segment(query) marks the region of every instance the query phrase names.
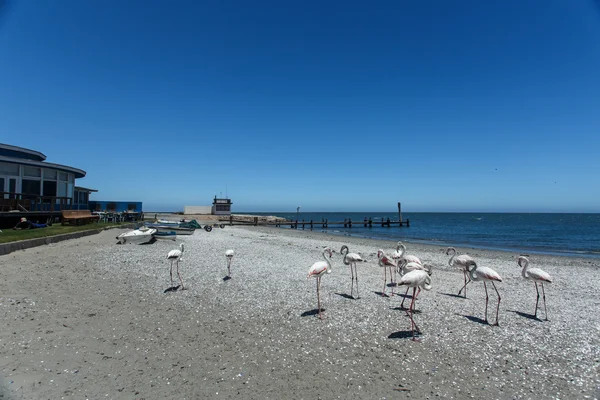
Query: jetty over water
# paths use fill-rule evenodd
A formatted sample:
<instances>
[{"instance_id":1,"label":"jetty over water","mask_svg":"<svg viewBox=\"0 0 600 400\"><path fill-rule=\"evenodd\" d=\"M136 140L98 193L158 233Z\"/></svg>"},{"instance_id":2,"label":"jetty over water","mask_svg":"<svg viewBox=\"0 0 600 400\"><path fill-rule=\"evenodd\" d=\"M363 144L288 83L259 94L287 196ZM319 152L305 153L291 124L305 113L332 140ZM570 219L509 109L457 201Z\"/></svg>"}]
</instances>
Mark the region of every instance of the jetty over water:
<instances>
[{"instance_id":1,"label":"jetty over water","mask_svg":"<svg viewBox=\"0 0 600 400\"><path fill-rule=\"evenodd\" d=\"M391 227L395 226L402 227L410 227L410 219L393 221L389 218L377 221L373 221L371 218L362 220L354 221L349 218L342 221L330 221L326 218L319 221L309 220L310 221L300 220L287 220L265 221L256 216L249 220L248 218L238 219L234 215L230 215L228 220L219 220L222 222L227 222L231 226L237 225L252 226L261 226L288 227L292 229L310 229L319 228L324 229L336 227L341 228L356 228Z\"/></svg>"}]
</instances>

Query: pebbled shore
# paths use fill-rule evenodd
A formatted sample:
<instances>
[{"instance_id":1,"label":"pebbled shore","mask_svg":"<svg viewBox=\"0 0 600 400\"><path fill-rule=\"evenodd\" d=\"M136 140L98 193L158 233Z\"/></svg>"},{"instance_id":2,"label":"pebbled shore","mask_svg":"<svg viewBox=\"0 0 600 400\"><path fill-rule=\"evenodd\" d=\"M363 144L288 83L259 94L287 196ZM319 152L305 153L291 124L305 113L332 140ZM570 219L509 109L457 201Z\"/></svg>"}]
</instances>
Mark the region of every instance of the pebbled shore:
<instances>
[{"instance_id":1,"label":"pebbled shore","mask_svg":"<svg viewBox=\"0 0 600 400\"><path fill-rule=\"evenodd\" d=\"M0 256L0 320L0 399L58 399L63 398L154 399L238 398L251 399L402 399L406 398L569 399L600 399L600 322L599 309L600 260L536 255L530 256L531 266L542 268L555 278L546 290L550 322L528 318L535 305L535 285L522 279L515 253L458 248L499 273L504 281L497 285L502 297L499 328L481 324L486 299L481 282L469 284L467 300L454 296L463 283L462 273L448 266L441 247L407 243L407 252L434 266L432 291L420 294L415 319L423 331L420 344L410 341L410 319L399 308L402 297L383 298L379 294L383 285L383 271L376 263L377 248L392 252L396 243L310 232L258 227L228 227L147 245L115 245L116 230ZM305 279L310 265L321 258L322 246L334 248L333 271L322 279L322 299L327 319L322 322L315 317L317 300L314 279ZM338 251L344 243L370 261L358 265L360 300L349 299L350 273ZM187 290L163 293L170 286L167 253L181 242L185 245L184 260L179 266ZM226 281L225 249L235 249L231 279ZM490 292L490 320L494 316L496 296Z\"/></svg>"}]
</instances>

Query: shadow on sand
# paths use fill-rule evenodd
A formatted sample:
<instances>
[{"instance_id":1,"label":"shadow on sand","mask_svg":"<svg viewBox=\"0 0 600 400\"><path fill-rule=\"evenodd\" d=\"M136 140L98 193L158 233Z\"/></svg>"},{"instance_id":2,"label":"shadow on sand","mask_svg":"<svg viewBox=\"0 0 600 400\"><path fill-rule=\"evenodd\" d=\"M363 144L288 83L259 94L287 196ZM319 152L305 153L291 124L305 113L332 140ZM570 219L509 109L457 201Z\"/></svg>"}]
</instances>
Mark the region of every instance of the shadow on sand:
<instances>
[{"instance_id":1,"label":"shadow on sand","mask_svg":"<svg viewBox=\"0 0 600 400\"><path fill-rule=\"evenodd\" d=\"M489 323L482 319L477 317L467 315L457 314L456 315L462 316L470 320L470 321L486 325L489 325Z\"/></svg>"},{"instance_id":2,"label":"shadow on sand","mask_svg":"<svg viewBox=\"0 0 600 400\"><path fill-rule=\"evenodd\" d=\"M412 339L413 335L412 331L400 331L392 333L388 336L388 339L408 339L406 338ZM419 332L415 331L415 337L418 338L422 334Z\"/></svg>"},{"instance_id":3,"label":"shadow on sand","mask_svg":"<svg viewBox=\"0 0 600 400\"><path fill-rule=\"evenodd\" d=\"M467 299L462 295L447 293L438 292L439 294L451 297L463 299Z\"/></svg>"},{"instance_id":4,"label":"shadow on sand","mask_svg":"<svg viewBox=\"0 0 600 400\"><path fill-rule=\"evenodd\" d=\"M177 291L181 285L177 285L177 286L170 287L166 289L165 289L163 293L172 292Z\"/></svg>"},{"instance_id":5,"label":"shadow on sand","mask_svg":"<svg viewBox=\"0 0 600 400\"><path fill-rule=\"evenodd\" d=\"M398 311L408 311L408 308L406 307L392 307L394 308L390 308L390 309ZM412 311L414 312L412 313L416 314L420 314L421 312L420 310L416 309Z\"/></svg>"},{"instance_id":6,"label":"shadow on sand","mask_svg":"<svg viewBox=\"0 0 600 400\"><path fill-rule=\"evenodd\" d=\"M315 309L301 313L301 317L314 316L318 315L319 314L319 310L317 309ZM325 309L323 308L321 308L321 312L325 312Z\"/></svg>"},{"instance_id":7,"label":"shadow on sand","mask_svg":"<svg viewBox=\"0 0 600 400\"><path fill-rule=\"evenodd\" d=\"M335 294L344 298L352 300L356 300L360 298L360 297L355 298L347 294L343 293L335 293Z\"/></svg>"},{"instance_id":8,"label":"shadow on sand","mask_svg":"<svg viewBox=\"0 0 600 400\"><path fill-rule=\"evenodd\" d=\"M513 312L520 316L528 319L533 320L540 322L542 322L543 321L539 318L531 314L526 313L514 310L508 310L506 311Z\"/></svg>"},{"instance_id":9,"label":"shadow on sand","mask_svg":"<svg viewBox=\"0 0 600 400\"><path fill-rule=\"evenodd\" d=\"M224 278L223 276L223 281L227 281L233 278L230 277L232 276L225 276Z\"/></svg>"}]
</instances>

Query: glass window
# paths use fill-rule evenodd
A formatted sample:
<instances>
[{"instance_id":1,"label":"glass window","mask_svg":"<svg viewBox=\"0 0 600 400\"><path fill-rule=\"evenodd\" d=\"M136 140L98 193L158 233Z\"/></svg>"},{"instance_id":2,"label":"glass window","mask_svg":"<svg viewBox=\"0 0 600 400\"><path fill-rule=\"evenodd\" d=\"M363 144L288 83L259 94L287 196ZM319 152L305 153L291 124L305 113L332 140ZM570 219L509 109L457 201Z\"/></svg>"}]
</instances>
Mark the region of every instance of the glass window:
<instances>
[{"instance_id":1,"label":"glass window","mask_svg":"<svg viewBox=\"0 0 600 400\"><path fill-rule=\"evenodd\" d=\"M57 192L57 183L56 181L52 181L44 180L43 183L43 196L53 197L56 196Z\"/></svg>"},{"instance_id":2,"label":"glass window","mask_svg":"<svg viewBox=\"0 0 600 400\"><path fill-rule=\"evenodd\" d=\"M110 202L108 203L107 204L107 210L110 211L115 212L117 207L116 208L116 203L114 202Z\"/></svg>"},{"instance_id":3,"label":"glass window","mask_svg":"<svg viewBox=\"0 0 600 400\"><path fill-rule=\"evenodd\" d=\"M57 178L57 172L56 170L48 169L44 169L44 180L56 180Z\"/></svg>"},{"instance_id":4,"label":"glass window","mask_svg":"<svg viewBox=\"0 0 600 400\"><path fill-rule=\"evenodd\" d=\"M0 174L3 175L7 175L18 176L19 174L19 165L17 164L12 164L8 163L0 162Z\"/></svg>"},{"instance_id":5,"label":"glass window","mask_svg":"<svg viewBox=\"0 0 600 400\"><path fill-rule=\"evenodd\" d=\"M41 192L41 181L39 180L35 180L23 179L22 182L22 193L27 194L37 195L39 196Z\"/></svg>"},{"instance_id":6,"label":"glass window","mask_svg":"<svg viewBox=\"0 0 600 400\"><path fill-rule=\"evenodd\" d=\"M63 181L67 181L68 179L68 174L65 172L59 172L59 180Z\"/></svg>"},{"instance_id":7,"label":"glass window","mask_svg":"<svg viewBox=\"0 0 600 400\"><path fill-rule=\"evenodd\" d=\"M68 174L68 182L72 184L74 183L74 174Z\"/></svg>"},{"instance_id":8,"label":"glass window","mask_svg":"<svg viewBox=\"0 0 600 400\"><path fill-rule=\"evenodd\" d=\"M58 182L58 187L57 196L60 197L67 197L67 183L65 182Z\"/></svg>"},{"instance_id":9,"label":"glass window","mask_svg":"<svg viewBox=\"0 0 600 400\"><path fill-rule=\"evenodd\" d=\"M24 170L23 175L29 177L41 177L41 168L38 167L24 166Z\"/></svg>"},{"instance_id":10,"label":"glass window","mask_svg":"<svg viewBox=\"0 0 600 400\"><path fill-rule=\"evenodd\" d=\"M127 207L128 211L136 211L136 207L137 208L135 203L129 203Z\"/></svg>"}]
</instances>

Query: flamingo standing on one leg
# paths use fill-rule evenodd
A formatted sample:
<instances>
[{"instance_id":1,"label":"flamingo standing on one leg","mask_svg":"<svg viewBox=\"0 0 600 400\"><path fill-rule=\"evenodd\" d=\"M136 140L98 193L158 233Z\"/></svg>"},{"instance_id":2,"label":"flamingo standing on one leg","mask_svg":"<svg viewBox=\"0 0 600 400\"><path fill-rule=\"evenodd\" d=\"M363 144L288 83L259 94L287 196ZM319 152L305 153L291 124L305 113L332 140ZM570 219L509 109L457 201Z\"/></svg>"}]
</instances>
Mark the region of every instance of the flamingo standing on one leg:
<instances>
[{"instance_id":1,"label":"flamingo standing on one leg","mask_svg":"<svg viewBox=\"0 0 600 400\"><path fill-rule=\"evenodd\" d=\"M318 307L319 319L324 319L321 312L320 291L320 287L321 277L326 273L331 273L331 264L329 260L326 255L327 253L331 259L332 255L332 250L328 247L323 250L323 255L325 262L321 261L315 262L310 268L308 274L307 279L312 276L316 276L317 286Z\"/></svg>"},{"instance_id":2,"label":"flamingo standing on one leg","mask_svg":"<svg viewBox=\"0 0 600 400\"><path fill-rule=\"evenodd\" d=\"M413 262L408 262L403 258L398 265L399 270L400 269L402 276L409 273L413 271L419 270L424 271L430 276L432 273L432 267L429 265L423 265L419 263ZM401 304L401 308L404 309L403 304L406 298L408 293L409 288L408 286ZM420 289L417 293L417 297L420 292Z\"/></svg>"},{"instance_id":3,"label":"flamingo standing on one leg","mask_svg":"<svg viewBox=\"0 0 600 400\"><path fill-rule=\"evenodd\" d=\"M378 262L379 266L383 267L384 271L384 286L382 292L382 296L386 296L385 292L387 283L387 270L389 269L390 274L390 278L392 289L392 296L394 295L395 281L393 274L397 267L397 264L391 259L387 257L382 249L379 249L377 255L379 260Z\"/></svg>"},{"instance_id":4,"label":"flamingo standing on one leg","mask_svg":"<svg viewBox=\"0 0 600 400\"><path fill-rule=\"evenodd\" d=\"M494 288L497 294L498 298L496 321L493 325L497 326L499 325L498 320L499 304L500 306L501 297L494 283L495 281L502 282L502 279L498 273L492 269L488 267L478 267L476 262L472 261L467 268L469 272L470 278L473 281L483 281L484 287L486 294L485 322L489 323L487 318L488 298L488 294L487 289L486 282L490 282Z\"/></svg>"},{"instance_id":5,"label":"flamingo standing on one leg","mask_svg":"<svg viewBox=\"0 0 600 400\"><path fill-rule=\"evenodd\" d=\"M456 267L461 269L463 273L464 277L464 286L459 290L458 295L460 295L463 289L465 290L464 295L464 299L467 296L466 291L466 286L471 282L470 277L467 282L468 267L471 263L475 261L471 256L465 254L457 255L457 250L453 247L448 247L446 251L446 255L452 255L447 264L452 267Z\"/></svg>"},{"instance_id":6,"label":"flamingo standing on one leg","mask_svg":"<svg viewBox=\"0 0 600 400\"><path fill-rule=\"evenodd\" d=\"M349 265L351 270L352 281L351 286L351 295L354 299L353 293L354 283L356 280L357 294L357 298L360 298L358 288L358 281L356 265L357 261L364 261L360 255L356 253L349 253L349 249L347 245L343 245L340 252L344 257L343 261L345 265Z\"/></svg>"},{"instance_id":7,"label":"flamingo standing on one leg","mask_svg":"<svg viewBox=\"0 0 600 400\"><path fill-rule=\"evenodd\" d=\"M228 277L231 277L231 269L230 269L233 257L234 257L234 250L230 249L225 252L226 260L227 258Z\"/></svg>"},{"instance_id":8,"label":"flamingo standing on one leg","mask_svg":"<svg viewBox=\"0 0 600 400\"><path fill-rule=\"evenodd\" d=\"M170 272L171 282L171 286L173 286L173 281L172 272L173 262L176 261L177 267L177 273L180 279L181 283L181 289L184 290L184 287L182 279L179 272L179 262L184 260L182 258L184 250L184 245L182 242L180 245L180 249L171 250L168 254L166 258L171 261Z\"/></svg>"},{"instance_id":9,"label":"flamingo standing on one leg","mask_svg":"<svg viewBox=\"0 0 600 400\"><path fill-rule=\"evenodd\" d=\"M540 296L538 286L538 281L541 285L543 294L544 307L545 311L546 321L548 320L547 315L546 303L544 287L544 282L548 283L552 283L552 277L547 273L541 269L537 268L528 269L529 261L527 256L521 255L518 259L518 263L519 267L522 267L522 274L523 278L534 281L536 289L537 295L534 317L537 318L537 313L539 300Z\"/></svg>"},{"instance_id":10,"label":"flamingo standing on one leg","mask_svg":"<svg viewBox=\"0 0 600 400\"><path fill-rule=\"evenodd\" d=\"M410 318L411 320L412 336L413 334L412 341L419 341L415 336L415 326L418 332L421 331L415 323L413 318L414 310L414 304L416 297L415 291L416 293L417 288L422 289L429 290L432 288L431 283L431 278L426 271L417 269L409 272L402 276L402 277L398 283L399 286L406 285L407 289L413 287L413 293L412 300L410 305L409 310L405 310Z\"/></svg>"}]
</instances>

